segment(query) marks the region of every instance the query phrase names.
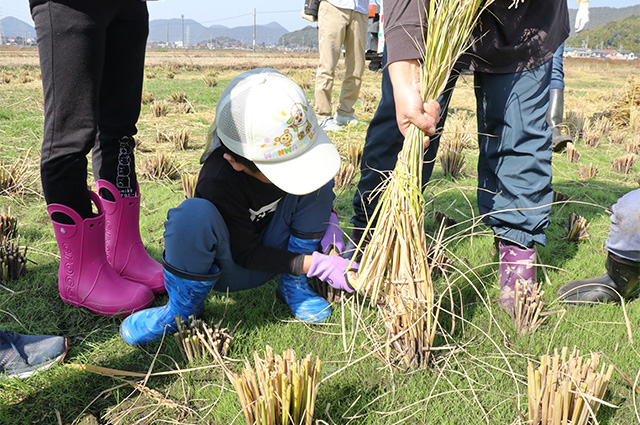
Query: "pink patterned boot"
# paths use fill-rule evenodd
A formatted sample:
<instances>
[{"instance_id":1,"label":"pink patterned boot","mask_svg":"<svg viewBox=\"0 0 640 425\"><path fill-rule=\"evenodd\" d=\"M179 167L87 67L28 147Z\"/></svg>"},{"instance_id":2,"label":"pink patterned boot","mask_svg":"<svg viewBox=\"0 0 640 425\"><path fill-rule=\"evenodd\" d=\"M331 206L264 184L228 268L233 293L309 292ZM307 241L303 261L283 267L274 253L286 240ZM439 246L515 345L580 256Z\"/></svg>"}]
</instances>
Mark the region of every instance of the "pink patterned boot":
<instances>
[{"instance_id":1,"label":"pink patterned boot","mask_svg":"<svg viewBox=\"0 0 640 425\"><path fill-rule=\"evenodd\" d=\"M89 195L98 208L97 215L83 220L79 214L69 207L59 204L50 204L47 209L52 221L61 257L59 269L59 290L62 300L71 305L83 307L103 316L128 315L135 311L144 309L151 305L154 299L152 291L147 287L120 277L107 262L104 243L105 215L98 196L91 191ZM72 220L74 224L65 224L52 220L55 213L64 214Z\"/></svg>"},{"instance_id":2,"label":"pink patterned boot","mask_svg":"<svg viewBox=\"0 0 640 425\"><path fill-rule=\"evenodd\" d=\"M501 241L499 244L499 257L500 263L499 267L500 305L505 311L511 315L514 311L514 291L516 281L526 282L529 294L536 283L536 248L522 248L511 245L504 245Z\"/></svg>"},{"instance_id":3,"label":"pink patterned boot","mask_svg":"<svg viewBox=\"0 0 640 425\"><path fill-rule=\"evenodd\" d=\"M103 189L110 192L115 201L110 201L101 196L100 199L106 214L105 241L105 247L108 262L119 275L129 280L146 285L156 294L165 292L163 276L163 269L161 264L152 259L146 251L141 239L139 229L140 195L123 198L115 185L105 180L98 180L96 184L99 194ZM139 186L136 191L139 193Z\"/></svg>"}]
</instances>

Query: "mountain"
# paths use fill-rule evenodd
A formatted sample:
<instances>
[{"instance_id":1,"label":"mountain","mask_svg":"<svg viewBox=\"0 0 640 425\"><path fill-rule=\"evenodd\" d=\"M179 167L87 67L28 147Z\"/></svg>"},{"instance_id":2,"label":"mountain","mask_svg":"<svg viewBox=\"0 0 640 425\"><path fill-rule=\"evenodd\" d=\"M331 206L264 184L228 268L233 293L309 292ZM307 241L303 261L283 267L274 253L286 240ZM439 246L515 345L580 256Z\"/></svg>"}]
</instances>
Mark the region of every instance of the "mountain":
<instances>
[{"instance_id":1,"label":"mountain","mask_svg":"<svg viewBox=\"0 0 640 425\"><path fill-rule=\"evenodd\" d=\"M33 26L18 19L13 17L6 17L0 20L0 27L2 35L9 38L21 37L26 38L36 38L35 30Z\"/></svg>"},{"instance_id":2,"label":"mountain","mask_svg":"<svg viewBox=\"0 0 640 425\"><path fill-rule=\"evenodd\" d=\"M278 43L279 45L288 46L302 46L312 48L318 48L318 30L317 26L313 26L309 25L302 29L284 34L280 39Z\"/></svg>"},{"instance_id":3,"label":"mountain","mask_svg":"<svg viewBox=\"0 0 640 425\"><path fill-rule=\"evenodd\" d=\"M214 25L206 27L191 19L184 19L184 41L191 45L194 45L212 38L221 38L238 40L247 45L251 46L253 42L253 26L247 26L230 28L219 25ZM183 41L183 20L178 18L167 20L153 20L149 22L149 34L148 41L166 42L168 37L170 43ZM22 37L35 38L35 32L32 23L26 23L13 17L6 17L0 20L0 27L4 36L8 38ZM268 24L256 26L256 43L270 45L277 44L279 39L289 31L275 21Z\"/></svg>"},{"instance_id":4,"label":"mountain","mask_svg":"<svg viewBox=\"0 0 640 425\"><path fill-rule=\"evenodd\" d=\"M206 27L191 19L173 19L165 20L159 19L150 21L149 26L149 34L148 41L166 42L168 37L169 43L179 42L183 41L183 27L184 29L184 40L186 44L193 45L214 38L222 38L238 40L247 45L252 45L253 41L253 26L245 26L230 28L219 25L214 25ZM276 22L272 22L267 25L256 25L256 44L277 44L281 36L289 31Z\"/></svg>"},{"instance_id":5,"label":"mountain","mask_svg":"<svg viewBox=\"0 0 640 425\"><path fill-rule=\"evenodd\" d=\"M589 30L585 30L569 38L565 43L565 47L582 47L584 43L587 47L604 49L625 50L630 50L634 52L640 52L640 14L636 14L606 24Z\"/></svg>"}]
</instances>

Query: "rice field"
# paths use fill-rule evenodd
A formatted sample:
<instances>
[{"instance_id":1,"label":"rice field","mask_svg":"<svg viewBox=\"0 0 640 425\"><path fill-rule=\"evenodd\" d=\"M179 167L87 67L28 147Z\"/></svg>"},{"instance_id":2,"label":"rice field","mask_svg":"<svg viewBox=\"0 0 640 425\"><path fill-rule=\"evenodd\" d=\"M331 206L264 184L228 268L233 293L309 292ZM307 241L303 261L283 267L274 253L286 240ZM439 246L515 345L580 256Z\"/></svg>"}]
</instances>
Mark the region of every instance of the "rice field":
<instances>
[{"instance_id":1,"label":"rice field","mask_svg":"<svg viewBox=\"0 0 640 425\"><path fill-rule=\"evenodd\" d=\"M382 314L363 297L331 294L333 312L326 324L308 325L294 320L289 310L275 298L275 281L253 290L228 295L212 291L201 319L213 329L233 330L222 365L210 356L185 356L183 346L171 336L138 350L121 342L118 329L122 319L101 317L61 302L57 288L58 251L39 182L39 154L43 122L43 101L37 54L33 49L1 49L0 54L0 229L16 229L3 243L19 246L27 260L19 276L0 280L0 328L22 333L67 335L70 351L64 363L24 381L0 379L0 424L242 424L248 422L228 371L239 375L270 350L278 355L294 349L296 358L321 360L314 412L314 424L531 424L536 414L530 406L530 394L544 394L528 386L529 371L543 370L556 352L579 350L584 359L599 358L598 370L614 365L594 424L640 424L640 354L638 350L639 301L567 309L556 300L556 290L568 281L603 274L610 207L620 196L639 187L640 99L640 63L565 60L565 129L574 138L570 150L553 154L555 198L545 247L538 247L543 320L524 333L498 305L497 264L491 231L482 224L476 207L477 145L472 77L462 75L455 90L442 140L442 152L455 152L455 159L438 160L425 193L425 232L429 245L438 247L438 255L430 256L434 292L441 305L430 360L424 367L410 367L390 356ZM191 195L207 130L214 117L216 101L227 83L242 70L271 65L294 80L312 100L317 57L312 54L286 54L271 52L150 51L147 56L142 111L138 125L136 161L141 190L141 235L151 256L161 259L163 223L169 210ZM380 73L366 70L355 114L361 123L330 135L345 162L335 203L344 232L350 232L351 201L358 178L359 155L380 95ZM334 103L337 99L344 69L341 63L336 73ZM154 305L165 305L167 296L158 296Z\"/></svg>"}]
</instances>

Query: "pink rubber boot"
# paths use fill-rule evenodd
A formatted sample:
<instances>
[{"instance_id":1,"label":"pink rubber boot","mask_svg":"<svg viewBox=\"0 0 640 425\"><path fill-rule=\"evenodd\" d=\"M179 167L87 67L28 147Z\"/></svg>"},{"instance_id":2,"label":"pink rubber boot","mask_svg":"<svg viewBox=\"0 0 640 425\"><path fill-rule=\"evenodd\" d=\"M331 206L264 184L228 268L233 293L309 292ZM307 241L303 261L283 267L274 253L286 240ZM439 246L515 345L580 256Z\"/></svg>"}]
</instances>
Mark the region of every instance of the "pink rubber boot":
<instances>
[{"instance_id":1,"label":"pink rubber boot","mask_svg":"<svg viewBox=\"0 0 640 425\"><path fill-rule=\"evenodd\" d=\"M511 315L514 311L514 296L515 284L518 280L527 284L528 293L530 293L537 281L536 264L536 248L520 248L516 246L504 245L501 241L499 244L499 258L500 262L499 269L500 298L499 303L504 310Z\"/></svg>"},{"instance_id":2,"label":"pink rubber boot","mask_svg":"<svg viewBox=\"0 0 640 425\"><path fill-rule=\"evenodd\" d=\"M105 245L107 260L114 270L121 276L129 280L146 285L156 294L166 292L163 277L163 269L161 264L152 259L147 252L141 240L139 229L140 195L123 198L115 185L105 180L98 180L96 184L99 194L103 188L112 194L115 201L110 201L101 196L100 199L106 215L105 240ZM139 193L139 186L136 192Z\"/></svg>"},{"instance_id":3,"label":"pink rubber boot","mask_svg":"<svg viewBox=\"0 0 640 425\"><path fill-rule=\"evenodd\" d=\"M71 305L83 307L103 316L126 315L146 308L152 304L155 297L148 287L122 278L110 266L105 255L104 234L105 215L98 196L91 191L89 195L98 208L97 215L83 220L79 214L69 207L59 204L50 204L47 209L52 221L61 256L59 271L59 290L62 300ZM72 220L74 224L63 224L53 220L53 213L62 213Z\"/></svg>"}]
</instances>

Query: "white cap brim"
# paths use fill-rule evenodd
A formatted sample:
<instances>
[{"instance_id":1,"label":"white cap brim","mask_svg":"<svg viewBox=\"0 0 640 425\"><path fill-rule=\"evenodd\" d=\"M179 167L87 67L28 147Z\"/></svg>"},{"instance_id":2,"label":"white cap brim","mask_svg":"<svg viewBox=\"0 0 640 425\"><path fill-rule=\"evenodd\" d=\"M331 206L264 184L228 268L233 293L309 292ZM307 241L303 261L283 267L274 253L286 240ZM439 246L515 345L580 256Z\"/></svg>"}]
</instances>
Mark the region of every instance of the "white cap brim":
<instances>
[{"instance_id":1,"label":"white cap brim","mask_svg":"<svg viewBox=\"0 0 640 425\"><path fill-rule=\"evenodd\" d=\"M339 172L341 160L339 154L333 143L322 129L318 128L317 140L303 154L281 162L260 162L254 161L257 167L272 183L285 192L296 195L304 195L312 192L322 187Z\"/></svg>"}]
</instances>

